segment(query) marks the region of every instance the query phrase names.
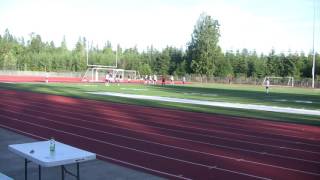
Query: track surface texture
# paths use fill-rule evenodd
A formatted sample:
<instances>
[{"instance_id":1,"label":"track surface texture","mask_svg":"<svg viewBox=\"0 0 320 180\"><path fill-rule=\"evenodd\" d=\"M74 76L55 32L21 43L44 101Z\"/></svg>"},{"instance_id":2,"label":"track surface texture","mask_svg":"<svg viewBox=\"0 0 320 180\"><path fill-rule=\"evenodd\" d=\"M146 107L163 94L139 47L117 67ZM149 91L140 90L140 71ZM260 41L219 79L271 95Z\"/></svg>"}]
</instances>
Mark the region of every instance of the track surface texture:
<instances>
[{"instance_id":1,"label":"track surface texture","mask_svg":"<svg viewBox=\"0 0 320 180\"><path fill-rule=\"evenodd\" d=\"M286 179L290 180L299 179L320 179L320 127L259 120L182 111L103 102L59 96L7 90L0 90L0 126L7 129L30 136L37 139L54 137L59 141L65 143L97 153L99 159L108 161L170 179L235 179L239 180L246 179Z\"/></svg>"},{"instance_id":2,"label":"track surface texture","mask_svg":"<svg viewBox=\"0 0 320 180\"><path fill-rule=\"evenodd\" d=\"M14 76L4 75L0 75L0 82L46 82L46 77L40 76ZM71 77L49 77L48 80L50 82L56 82L73 83L77 83L81 82L81 78Z\"/></svg>"},{"instance_id":3,"label":"track surface texture","mask_svg":"<svg viewBox=\"0 0 320 180\"><path fill-rule=\"evenodd\" d=\"M46 82L47 78L43 76L27 76L7 75L0 75L0 82L7 82L16 83L23 82L21 83L30 82ZM82 81L82 79L81 78L73 77L48 77L48 82L52 83L52 82L71 83L81 83ZM137 80L131 80L130 82L127 80L121 80L120 84L121 83L131 83L142 84L147 83L143 80ZM178 81L174 81L174 84L183 84L182 81L176 80ZM102 83L106 82L103 79L102 78L100 81L96 81ZM168 81L167 80L165 84L170 84L172 83ZM157 84L161 84L160 80L158 80ZM185 82L185 84L191 84L191 82Z\"/></svg>"}]
</instances>

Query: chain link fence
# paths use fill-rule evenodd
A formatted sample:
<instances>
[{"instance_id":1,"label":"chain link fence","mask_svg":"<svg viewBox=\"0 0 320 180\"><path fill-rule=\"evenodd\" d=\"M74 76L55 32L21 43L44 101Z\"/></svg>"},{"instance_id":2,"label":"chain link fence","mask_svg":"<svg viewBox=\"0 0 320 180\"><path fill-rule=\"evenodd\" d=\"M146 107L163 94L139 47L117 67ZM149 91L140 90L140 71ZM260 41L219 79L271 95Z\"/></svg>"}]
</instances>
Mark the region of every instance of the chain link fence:
<instances>
[{"instance_id":1,"label":"chain link fence","mask_svg":"<svg viewBox=\"0 0 320 180\"><path fill-rule=\"evenodd\" d=\"M209 77L203 76L202 79L200 75L192 74L190 74L185 76L186 77L186 81L191 82L215 83L232 84L241 84L258 85L262 85L264 78L242 77L233 78L223 77L219 77L211 76ZM46 76L46 72L40 71L24 71L4 70L0 70L0 75L7 76L41 76L45 77ZM82 77L84 72L48 72L49 77L71 77L80 78ZM302 78L300 79L294 78L294 87L306 87L311 88L312 86L312 79L310 78ZM320 88L320 80L319 78L315 80L315 88ZM184 76L177 76L173 79L176 81L182 81L183 77ZM283 86L284 86L288 85L284 82Z\"/></svg>"},{"instance_id":2,"label":"chain link fence","mask_svg":"<svg viewBox=\"0 0 320 180\"><path fill-rule=\"evenodd\" d=\"M262 85L264 78L244 77L239 77L235 78L235 77L230 78L226 77L217 77L211 76L209 77L203 76L202 79L200 75L191 74L185 76L187 81L192 82L212 83L232 84L239 84L258 85ZM299 78L301 79L294 78L294 87L304 87L311 88L312 86L312 79L310 78ZM320 88L320 79L316 79L315 82L315 88ZM281 83L280 85L287 86L287 81L284 81L282 85ZM176 80L182 80L182 77L176 77Z\"/></svg>"}]
</instances>

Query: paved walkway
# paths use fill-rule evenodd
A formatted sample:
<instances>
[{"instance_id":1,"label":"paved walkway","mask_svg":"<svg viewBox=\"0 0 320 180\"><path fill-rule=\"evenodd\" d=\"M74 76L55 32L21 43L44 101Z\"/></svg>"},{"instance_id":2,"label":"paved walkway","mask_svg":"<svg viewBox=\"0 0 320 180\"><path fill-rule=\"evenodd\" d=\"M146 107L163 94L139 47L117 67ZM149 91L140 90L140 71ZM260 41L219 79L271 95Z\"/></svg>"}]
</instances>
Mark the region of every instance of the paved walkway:
<instances>
[{"instance_id":1,"label":"paved walkway","mask_svg":"<svg viewBox=\"0 0 320 180\"><path fill-rule=\"evenodd\" d=\"M113 164L104 161L98 160L85 162L80 164L80 172L81 180L108 180L106 179L115 180L141 180L145 179L152 180L161 180L161 178L141 172L130 169ZM24 159L14 154L8 150L8 145L11 144L24 143L37 141L33 139L2 128L0 129L0 172L9 176L17 180L24 180ZM47 180L58 180L61 178L61 174L60 167L55 167L51 168L42 168L42 179ZM37 166L33 162L28 165L28 179L32 180L37 179L38 175ZM72 171L76 170L74 165L69 165L66 167ZM67 174L65 180L73 180L75 179Z\"/></svg>"}]
</instances>

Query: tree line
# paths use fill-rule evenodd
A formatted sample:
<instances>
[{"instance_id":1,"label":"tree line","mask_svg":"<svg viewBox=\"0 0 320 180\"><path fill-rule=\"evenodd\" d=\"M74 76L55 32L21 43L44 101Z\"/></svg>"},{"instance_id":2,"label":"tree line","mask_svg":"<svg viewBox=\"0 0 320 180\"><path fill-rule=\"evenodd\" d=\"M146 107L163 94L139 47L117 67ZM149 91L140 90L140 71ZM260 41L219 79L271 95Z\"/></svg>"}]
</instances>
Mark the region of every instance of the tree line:
<instances>
[{"instance_id":1,"label":"tree line","mask_svg":"<svg viewBox=\"0 0 320 180\"><path fill-rule=\"evenodd\" d=\"M168 46L160 51L151 46L141 52L135 47L124 49L119 45L115 46L117 50L113 50L111 42L107 41L103 47L94 46L90 47L89 56L89 64L115 65L115 59L117 55L117 67L123 69L136 70L143 74L175 75L179 76L183 76L187 74L197 74L201 76L234 77L254 77L259 78L267 76L282 76L280 77L292 76L296 78L308 78L312 77L311 71L312 67L312 53L306 54L302 52L278 53L272 49L269 54L257 54L254 50L250 51L247 49L223 52L219 45L220 29L219 22L203 12L195 24L191 39L187 44L186 50ZM80 72L86 70L87 66L87 51L86 53L87 42L86 38L80 36L73 50L68 49L65 37L58 47L53 41L49 42L44 42L39 34L31 33L29 39L26 43L24 38L18 38L13 35L6 29L3 35L0 35L0 70L44 71L51 71L55 72L68 71ZM320 56L316 53L316 75L320 78Z\"/></svg>"}]
</instances>

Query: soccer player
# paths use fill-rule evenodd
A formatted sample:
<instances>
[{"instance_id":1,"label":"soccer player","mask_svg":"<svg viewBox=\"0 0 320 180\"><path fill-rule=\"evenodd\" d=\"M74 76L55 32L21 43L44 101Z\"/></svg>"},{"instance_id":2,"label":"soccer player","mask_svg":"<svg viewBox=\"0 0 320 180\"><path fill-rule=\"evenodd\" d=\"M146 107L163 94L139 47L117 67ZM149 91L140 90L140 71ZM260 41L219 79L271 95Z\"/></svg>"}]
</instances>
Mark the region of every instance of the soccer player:
<instances>
[{"instance_id":1,"label":"soccer player","mask_svg":"<svg viewBox=\"0 0 320 180\"><path fill-rule=\"evenodd\" d=\"M174 85L174 78L172 74L170 77L171 85Z\"/></svg>"},{"instance_id":2,"label":"soccer player","mask_svg":"<svg viewBox=\"0 0 320 180\"><path fill-rule=\"evenodd\" d=\"M144 80L144 84L147 84L148 82L148 75L145 75Z\"/></svg>"},{"instance_id":3,"label":"soccer player","mask_svg":"<svg viewBox=\"0 0 320 180\"><path fill-rule=\"evenodd\" d=\"M183 76L182 81L183 84L185 84L186 80L185 76Z\"/></svg>"},{"instance_id":4,"label":"soccer player","mask_svg":"<svg viewBox=\"0 0 320 180\"><path fill-rule=\"evenodd\" d=\"M106 73L105 80L105 86L109 86L110 77L109 73Z\"/></svg>"},{"instance_id":5,"label":"soccer player","mask_svg":"<svg viewBox=\"0 0 320 180\"><path fill-rule=\"evenodd\" d=\"M165 84L165 77L166 76L162 75L162 86L166 85Z\"/></svg>"},{"instance_id":6,"label":"soccer player","mask_svg":"<svg viewBox=\"0 0 320 180\"><path fill-rule=\"evenodd\" d=\"M269 78L267 78L265 83L266 93L267 94L269 94L269 89L270 83Z\"/></svg>"},{"instance_id":7,"label":"soccer player","mask_svg":"<svg viewBox=\"0 0 320 180\"><path fill-rule=\"evenodd\" d=\"M131 81L131 78L129 74L128 76L128 83L132 82Z\"/></svg>"},{"instance_id":8,"label":"soccer player","mask_svg":"<svg viewBox=\"0 0 320 180\"><path fill-rule=\"evenodd\" d=\"M45 78L45 82L48 83L49 81L49 73L47 71L45 75L46 77Z\"/></svg>"},{"instance_id":9,"label":"soccer player","mask_svg":"<svg viewBox=\"0 0 320 180\"><path fill-rule=\"evenodd\" d=\"M154 74L153 77L153 84L156 85L157 83L157 75Z\"/></svg>"}]
</instances>

